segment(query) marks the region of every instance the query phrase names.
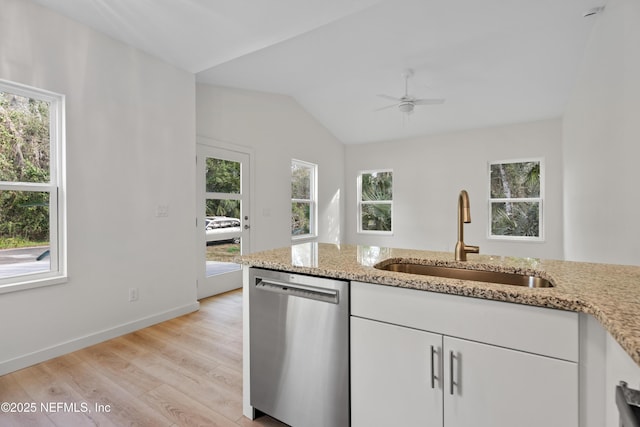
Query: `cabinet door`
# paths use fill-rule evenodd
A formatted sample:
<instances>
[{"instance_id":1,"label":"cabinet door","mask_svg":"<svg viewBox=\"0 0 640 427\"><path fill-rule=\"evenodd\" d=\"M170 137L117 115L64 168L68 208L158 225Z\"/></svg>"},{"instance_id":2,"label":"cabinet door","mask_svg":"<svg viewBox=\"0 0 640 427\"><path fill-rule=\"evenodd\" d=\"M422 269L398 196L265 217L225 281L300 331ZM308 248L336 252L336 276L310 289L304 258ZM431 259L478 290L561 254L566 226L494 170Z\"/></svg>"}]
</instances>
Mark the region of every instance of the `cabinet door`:
<instances>
[{"instance_id":1,"label":"cabinet door","mask_svg":"<svg viewBox=\"0 0 640 427\"><path fill-rule=\"evenodd\" d=\"M442 426L442 368L442 336L417 330L351 316L351 418L353 427L396 426ZM432 383L431 379L434 374L437 378ZM432 347L434 352L432 361Z\"/></svg>"},{"instance_id":2,"label":"cabinet door","mask_svg":"<svg viewBox=\"0 0 640 427\"><path fill-rule=\"evenodd\" d=\"M578 367L576 363L444 336L445 370L445 391L444 416L447 427L466 427L470 426L487 427L517 426L522 427L578 427ZM453 394L451 394L450 381L454 381Z\"/></svg>"}]
</instances>

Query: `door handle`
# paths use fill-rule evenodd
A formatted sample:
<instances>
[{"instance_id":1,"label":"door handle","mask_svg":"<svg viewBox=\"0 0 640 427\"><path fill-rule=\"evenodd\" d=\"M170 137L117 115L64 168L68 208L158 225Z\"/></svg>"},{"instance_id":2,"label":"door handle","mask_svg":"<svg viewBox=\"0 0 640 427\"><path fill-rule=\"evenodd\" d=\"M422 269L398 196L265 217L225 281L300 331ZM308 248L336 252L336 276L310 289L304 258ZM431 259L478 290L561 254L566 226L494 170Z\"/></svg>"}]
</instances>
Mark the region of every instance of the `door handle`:
<instances>
[{"instance_id":1,"label":"door handle","mask_svg":"<svg viewBox=\"0 0 640 427\"><path fill-rule=\"evenodd\" d=\"M431 347L430 361L431 371L431 388L435 390L435 381L437 380L439 381L437 374L436 376L435 367L435 356L438 352L438 351L432 344Z\"/></svg>"},{"instance_id":2,"label":"door handle","mask_svg":"<svg viewBox=\"0 0 640 427\"><path fill-rule=\"evenodd\" d=\"M245 230L250 229L250 225L244 225L244 228Z\"/></svg>"},{"instance_id":3,"label":"door handle","mask_svg":"<svg viewBox=\"0 0 640 427\"><path fill-rule=\"evenodd\" d=\"M454 395L454 385L456 384L454 380L454 360L455 358L454 351L451 350L449 353L449 367L450 391L450 395Z\"/></svg>"}]
</instances>

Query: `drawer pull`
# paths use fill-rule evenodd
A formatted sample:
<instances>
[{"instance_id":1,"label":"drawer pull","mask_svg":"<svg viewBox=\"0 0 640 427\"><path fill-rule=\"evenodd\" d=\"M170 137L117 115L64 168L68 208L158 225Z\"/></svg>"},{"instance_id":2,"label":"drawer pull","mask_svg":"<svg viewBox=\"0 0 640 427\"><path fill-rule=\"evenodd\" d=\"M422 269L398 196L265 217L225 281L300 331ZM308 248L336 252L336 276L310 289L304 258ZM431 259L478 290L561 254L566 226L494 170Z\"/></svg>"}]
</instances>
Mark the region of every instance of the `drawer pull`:
<instances>
[{"instance_id":1,"label":"drawer pull","mask_svg":"<svg viewBox=\"0 0 640 427\"><path fill-rule=\"evenodd\" d=\"M455 386L454 377L454 360L455 358L454 351L450 351L449 353L450 358L449 363L450 391L450 395L454 395L454 384Z\"/></svg>"},{"instance_id":2,"label":"drawer pull","mask_svg":"<svg viewBox=\"0 0 640 427\"><path fill-rule=\"evenodd\" d=\"M436 374L435 369L435 355L436 355L438 351L432 344L431 347L430 361L431 369L431 388L435 390L435 380L439 380Z\"/></svg>"}]
</instances>

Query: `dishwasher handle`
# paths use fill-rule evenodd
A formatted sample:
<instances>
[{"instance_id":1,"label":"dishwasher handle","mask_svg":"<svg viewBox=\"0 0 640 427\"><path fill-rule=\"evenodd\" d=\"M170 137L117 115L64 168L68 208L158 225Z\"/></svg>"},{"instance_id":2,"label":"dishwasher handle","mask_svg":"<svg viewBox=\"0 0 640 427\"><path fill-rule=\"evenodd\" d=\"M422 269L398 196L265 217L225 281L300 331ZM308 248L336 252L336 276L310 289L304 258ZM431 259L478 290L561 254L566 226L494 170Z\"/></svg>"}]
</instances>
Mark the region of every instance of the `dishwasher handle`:
<instances>
[{"instance_id":1,"label":"dishwasher handle","mask_svg":"<svg viewBox=\"0 0 640 427\"><path fill-rule=\"evenodd\" d=\"M616 403L618 408L620 420L620 427L640 427L640 391L629 388L626 382L620 380L620 384L616 388Z\"/></svg>"},{"instance_id":2,"label":"dishwasher handle","mask_svg":"<svg viewBox=\"0 0 640 427\"><path fill-rule=\"evenodd\" d=\"M259 278L255 286L257 289L289 296L305 298L329 303L338 304L339 300L339 291L332 289L326 289L277 281L269 279L269 280Z\"/></svg>"}]
</instances>

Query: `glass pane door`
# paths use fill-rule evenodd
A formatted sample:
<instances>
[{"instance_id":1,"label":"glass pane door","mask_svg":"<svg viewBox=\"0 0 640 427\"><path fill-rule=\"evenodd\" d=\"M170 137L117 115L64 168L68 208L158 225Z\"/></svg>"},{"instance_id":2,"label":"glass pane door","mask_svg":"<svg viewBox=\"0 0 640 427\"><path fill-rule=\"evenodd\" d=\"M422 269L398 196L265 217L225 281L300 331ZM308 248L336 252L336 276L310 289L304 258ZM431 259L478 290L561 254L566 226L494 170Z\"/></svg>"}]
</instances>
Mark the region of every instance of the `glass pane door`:
<instances>
[{"instance_id":1,"label":"glass pane door","mask_svg":"<svg viewBox=\"0 0 640 427\"><path fill-rule=\"evenodd\" d=\"M198 173L200 201L199 206L199 224L203 225L199 233L203 265L200 269L198 284L198 298L201 298L241 287L241 266L233 262L234 257L243 254L243 248L248 248L249 221L248 200L248 154L219 148L198 145Z\"/></svg>"}]
</instances>

